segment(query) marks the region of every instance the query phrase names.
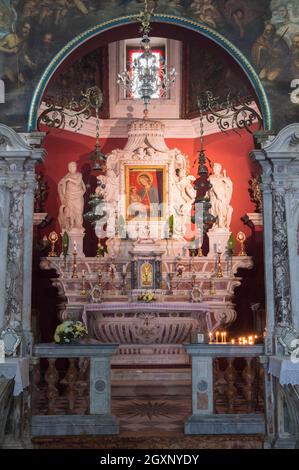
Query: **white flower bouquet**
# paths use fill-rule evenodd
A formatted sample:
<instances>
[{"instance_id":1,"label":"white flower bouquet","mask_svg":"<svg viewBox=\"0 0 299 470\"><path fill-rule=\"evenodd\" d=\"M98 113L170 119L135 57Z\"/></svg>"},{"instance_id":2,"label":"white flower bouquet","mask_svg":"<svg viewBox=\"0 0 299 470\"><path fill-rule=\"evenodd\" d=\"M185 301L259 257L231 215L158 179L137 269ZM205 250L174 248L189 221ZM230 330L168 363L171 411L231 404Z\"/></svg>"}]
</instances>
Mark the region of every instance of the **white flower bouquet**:
<instances>
[{"instance_id":1,"label":"white flower bouquet","mask_svg":"<svg viewBox=\"0 0 299 470\"><path fill-rule=\"evenodd\" d=\"M69 343L75 340L87 335L88 334L87 327L80 321L68 320L57 326L54 335L54 340L56 344Z\"/></svg>"},{"instance_id":2,"label":"white flower bouquet","mask_svg":"<svg viewBox=\"0 0 299 470\"><path fill-rule=\"evenodd\" d=\"M138 301L151 302L156 300L156 298L154 292L150 291L146 291L142 293L138 296Z\"/></svg>"}]
</instances>

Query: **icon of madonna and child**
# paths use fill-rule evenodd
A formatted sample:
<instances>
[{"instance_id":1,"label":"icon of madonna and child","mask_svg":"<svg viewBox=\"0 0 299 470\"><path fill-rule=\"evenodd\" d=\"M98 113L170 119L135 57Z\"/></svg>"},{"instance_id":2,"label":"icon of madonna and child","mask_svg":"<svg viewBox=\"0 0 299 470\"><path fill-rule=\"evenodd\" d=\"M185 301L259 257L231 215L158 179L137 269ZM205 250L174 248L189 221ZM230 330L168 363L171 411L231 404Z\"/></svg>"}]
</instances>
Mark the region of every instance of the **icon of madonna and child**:
<instances>
[{"instance_id":1,"label":"icon of madonna and child","mask_svg":"<svg viewBox=\"0 0 299 470\"><path fill-rule=\"evenodd\" d=\"M164 217L165 189L165 167L150 167L127 167L126 180L127 208L127 216L129 220L134 218L151 219L156 220Z\"/></svg>"}]
</instances>

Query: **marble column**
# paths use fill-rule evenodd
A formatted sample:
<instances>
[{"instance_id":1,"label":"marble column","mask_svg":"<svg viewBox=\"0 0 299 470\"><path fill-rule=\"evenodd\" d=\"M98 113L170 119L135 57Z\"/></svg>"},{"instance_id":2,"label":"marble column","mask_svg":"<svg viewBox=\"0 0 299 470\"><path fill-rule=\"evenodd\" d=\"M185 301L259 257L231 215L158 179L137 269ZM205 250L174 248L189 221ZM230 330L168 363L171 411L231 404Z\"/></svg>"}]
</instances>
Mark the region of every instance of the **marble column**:
<instances>
[{"instance_id":1,"label":"marble column","mask_svg":"<svg viewBox=\"0 0 299 470\"><path fill-rule=\"evenodd\" d=\"M276 136L263 133L256 134L258 148L251 153L252 158L260 163L262 170L263 212L265 267L266 307L267 322L266 327L265 350L266 355L264 359L265 369L265 400L267 423L267 433L265 445L269 447L282 447L289 446L291 441L298 442L298 433L291 429L290 434L292 438L282 435L280 424L287 410L292 415L299 407L299 395L285 386L283 390L276 385L277 380L268 371L268 361L271 356L288 356L289 352L287 347L282 347L281 341L284 331L292 331L295 336L299 331L299 291L298 287L299 271L299 124L291 124L280 131Z\"/></svg>"},{"instance_id":2,"label":"marble column","mask_svg":"<svg viewBox=\"0 0 299 470\"><path fill-rule=\"evenodd\" d=\"M298 261L299 251L298 231L299 219L299 124L292 124L281 130L277 136L258 133L257 141L260 148L252 152L251 157L260 163L262 170L263 214L264 238L265 268L266 303L267 320L266 329L266 353L270 355L280 353L280 347L276 339L283 327L287 326L299 328L299 295L298 291L299 265Z\"/></svg>"},{"instance_id":3,"label":"marble column","mask_svg":"<svg viewBox=\"0 0 299 470\"><path fill-rule=\"evenodd\" d=\"M0 124L0 254L1 258L0 279L0 329L6 326L14 328L22 337L21 354L30 354L32 344L31 323L31 293L32 259L33 215L33 210L35 182L35 165L43 160L45 153L40 147L44 133L18 134L7 126Z\"/></svg>"}]
</instances>

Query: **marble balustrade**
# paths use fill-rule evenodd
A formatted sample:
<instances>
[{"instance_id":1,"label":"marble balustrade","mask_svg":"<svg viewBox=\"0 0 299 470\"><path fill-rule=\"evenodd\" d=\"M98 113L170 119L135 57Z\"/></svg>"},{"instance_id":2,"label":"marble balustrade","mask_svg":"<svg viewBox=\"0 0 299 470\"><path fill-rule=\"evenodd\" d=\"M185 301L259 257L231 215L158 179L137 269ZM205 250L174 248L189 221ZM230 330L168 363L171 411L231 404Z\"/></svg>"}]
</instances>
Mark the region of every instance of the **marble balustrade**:
<instances>
[{"instance_id":1,"label":"marble balustrade","mask_svg":"<svg viewBox=\"0 0 299 470\"><path fill-rule=\"evenodd\" d=\"M117 434L119 430L117 422L110 412L110 358L117 350L118 345L113 344L105 345L79 344L56 345L52 344L38 344L34 346L32 362L32 375L31 379L32 389L32 436L46 435ZM40 363L41 359L47 359L46 369ZM59 364L59 358L65 360L61 368ZM63 372L66 360L66 372Z\"/></svg>"}]
</instances>

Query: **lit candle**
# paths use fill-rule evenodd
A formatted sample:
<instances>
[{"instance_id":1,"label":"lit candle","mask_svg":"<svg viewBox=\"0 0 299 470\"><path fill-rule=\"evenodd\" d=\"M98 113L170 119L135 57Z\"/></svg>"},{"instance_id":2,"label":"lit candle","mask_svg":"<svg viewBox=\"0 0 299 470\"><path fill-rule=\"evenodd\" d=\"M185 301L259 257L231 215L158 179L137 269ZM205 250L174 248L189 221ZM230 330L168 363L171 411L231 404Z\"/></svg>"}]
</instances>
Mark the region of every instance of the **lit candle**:
<instances>
[{"instance_id":1,"label":"lit candle","mask_svg":"<svg viewBox=\"0 0 299 470\"><path fill-rule=\"evenodd\" d=\"M224 334L225 333L221 332L221 343L224 343Z\"/></svg>"},{"instance_id":2,"label":"lit candle","mask_svg":"<svg viewBox=\"0 0 299 470\"><path fill-rule=\"evenodd\" d=\"M225 331L223 335L224 335L224 343L226 343L226 340L227 334Z\"/></svg>"},{"instance_id":3,"label":"lit candle","mask_svg":"<svg viewBox=\"0 0 299 470\"><path fill-rule=\"evenodd\" d=\"M242 339L240 336L238 339L238 343L241 344L242 344Z\"/></svg>"},{"instance_id":4,"label":"lit candle","mask_svg":"<svg viewBox=\"0 0 299 470\"><path fill-rule=\"evenodd\" d=\"M248 343L251 345L255 344L254 343L253 336L249 336L248 339Z\"/></svg>"},{"instance_id":5,"label":"lit candle","mask_svg":"<svg viewBox=\"0 0 299 470\"><path fill-rule=\"evenodd\" d=\"M75 254L77 251L77 244L75 240L73 245L74 251Z\"/></svg>"},{"instance_id":6,"label":"lit candle","mask_svg":"<svg viewBox=\"0 0 299 470\"><path fill-rule=\"evenodd\" d=\"M233 338L231 341L231 344L235 344L235 340Z\"/></svg>"},{"instance_id":7,"label":"lit candle","mask_svg":"<svg viewBox=\"0 0 299 470\"><path fill-rule=\"evenodd\" d=\"M217 330L216 333L216 343L218 343L219 332Z\"/></svg>"},{"instance_id":8,"label":"lit candle","mask_svg":"<svg viewBox=\"0 0 299 470\"><path fill-rule=\"evenodd\" d=\"M212 343L212 334L213 333L209 332L209 342Z\"/></svg>"}]
</instances>

